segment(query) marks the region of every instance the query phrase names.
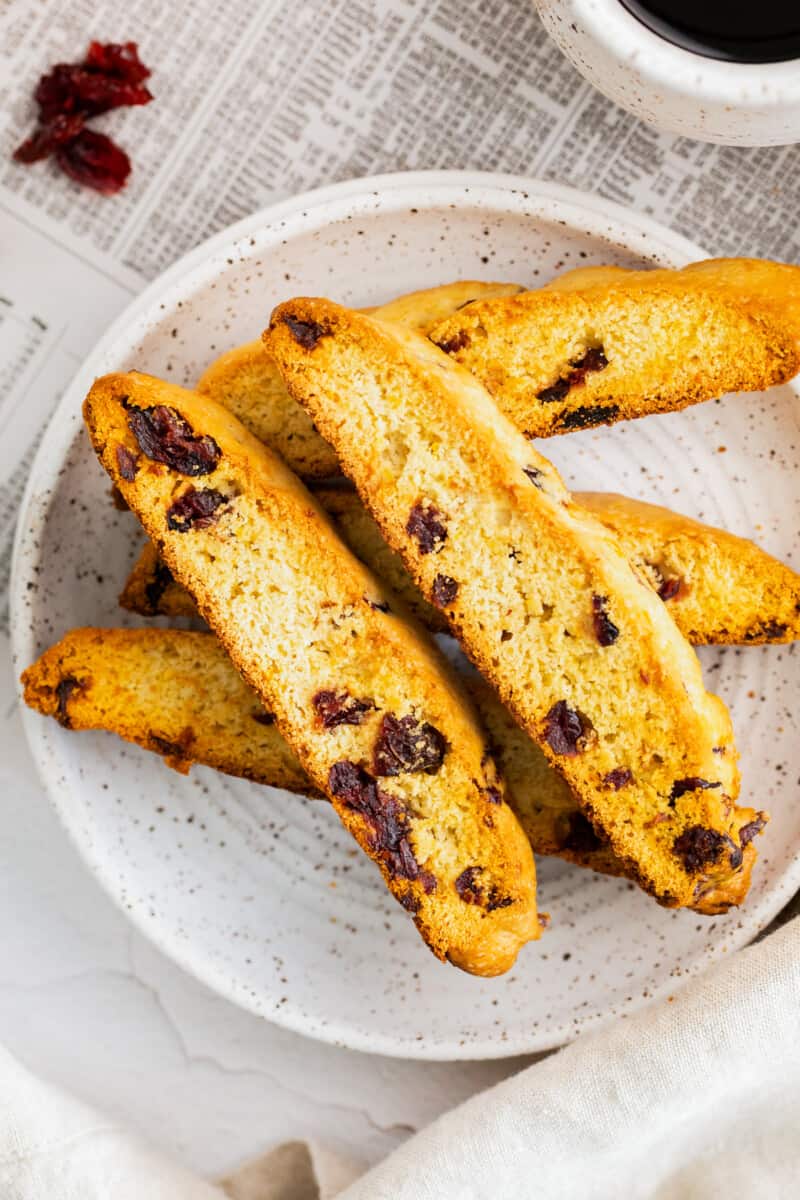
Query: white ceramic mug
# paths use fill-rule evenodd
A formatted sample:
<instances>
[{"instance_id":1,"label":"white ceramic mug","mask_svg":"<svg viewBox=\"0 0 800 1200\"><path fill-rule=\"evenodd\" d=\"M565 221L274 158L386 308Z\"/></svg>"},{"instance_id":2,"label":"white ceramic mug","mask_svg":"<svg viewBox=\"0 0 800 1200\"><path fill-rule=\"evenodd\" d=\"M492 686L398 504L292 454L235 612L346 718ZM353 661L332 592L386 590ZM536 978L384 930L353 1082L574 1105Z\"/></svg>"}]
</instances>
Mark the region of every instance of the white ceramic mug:
<instances>
[{"instance_id":1,"label":"white ceramic mug","mask_svg":"<svg viewBox=\"0 0 800 1200\"><path fill-rule=\"evenodd\" d=\"M800 58L777 62L751 63L724 61L682 48L649 29L618 0L535 0L545 27L576 68L603 93L645 121L664 130L707 141L738 145L783 145L800 141Z\"/></svg>"}]
</instances>

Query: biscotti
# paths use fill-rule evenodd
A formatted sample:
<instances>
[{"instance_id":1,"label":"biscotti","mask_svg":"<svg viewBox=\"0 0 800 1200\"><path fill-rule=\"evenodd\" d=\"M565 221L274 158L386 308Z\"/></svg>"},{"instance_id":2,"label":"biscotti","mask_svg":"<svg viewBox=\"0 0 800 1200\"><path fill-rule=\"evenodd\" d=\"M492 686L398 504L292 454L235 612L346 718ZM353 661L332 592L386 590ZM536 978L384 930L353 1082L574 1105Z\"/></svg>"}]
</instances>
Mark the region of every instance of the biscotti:
<instances>
[{"instance_id":1,"label":"biscotti","mask_svg":"<svg viewBox=\"0 0 800 1200\"><path fill-rule=\"evenodd\" d=\"M615 535L624 554L660 596L681 632L693 644L751 644L791 642L800 638L800 575L752 542L664 508L611 493L575 493L575 501L592 513Z\"/></svg>"},{"instance_id":2,"label":"biscotti","mask_svg":"<svg viewBox=\"0 0 800 1200\"><path fill-rule=\"evenodd\" d=\"M477 301L429 329L430 339L483 382L502 411L529 437L543 437L678 409L736 391L759 391L792 378L800 368L800 347L794 326L775 307L738 296L732 288L719 287L701 272L668 273L640 271L617 285L612 271L584 290L554 286L509 297Z\"/></svg>"},{"instance_id":3,"label":"biscotti","mask_svg":"<svg viewBox=\"0 0 800 1200\"><path fill-rule=\"evenodd\" d=\"M280 459L250 435L230 413L207 398L133 371L96 380L85 402L84 415L97 454L174 575L188 588L202 615L270 713L317 787L330 798L341 821L380 868L391 892L413 914L416 925L433 952L476 974L496 974L510 967L523 943L539 936L533 859L528 842L508 805L475 710L437 649L339 539L321 508Z\"/></svg>"},{"instance_id":4,"label":"biscotti","mask_svg":"<svg viewBox=\"0 0 800 1200\"><path fill-rule=\"evenodd\" d=\"M23 673L24 700L31 707L73 730L106 730L162 756L171 767L185 774L195 761L228 774L292 791L315 795L316 789L254 692L233 666L218 640L212 634L172 630L79 628L69 632Z\"/></svg>"},{"instance_id":5,"label":"biscotti","mask_svg":"<svg viewBox=\"0 0 800 1200\"><path fill-rule=\"evenodd\" d=\"M634 573L609 531L572 501L556 471L500 413L478 381L420 335L322 300L296 299L276 308L264 340L287 384L332 445L385 535L427 598L442 609L465 649L506 705L566 779L599 838L662 904L715 911L742 900L755 850L745 831L761 816L735 805L739 783L732 729L724 704L704 690L699 662L651 588Z\"/></svg>"},{"instance_id":6,"label":"biscotti","mask_svg":"<svg viewBox=\"0 0 800 1200\"><path fill-rule=\"evenodd\" d=\"M611 493L575 493L573 499L614 533L625 555L663 600L680 631L692 644L754 644L795 641L800 637L800 575L751 542L664 508ZM315 492L345 541L359 558L394 590L433 633L443 632L448 627L443 615L423 598L398 556L388 546L355 491L343 488L322 488ZM122 606L141 615L196 616L196 611L188 593L172 579L152 543L146 543L119 599Z\"/></svg>"},{"instance_id":7,"label":"biscotti","mask_svg":"<svg viewBox=\"0 0 800 1200\"><path fill-rule=\"evenodd\" d=\"M233 349L219 357L203 374L197 386L198 391L226 407L259 439L277 451L300 476L308 480L319 480L339 475L339 468L335 453L315 429L309 417L289 396L279 374L260 339ZM519 285L488 283L476 281L459 281L416 292L403 296L375 310L387 319L424 329L477 298L515 294L523 289Z\"/></svg>"}]
</instances>

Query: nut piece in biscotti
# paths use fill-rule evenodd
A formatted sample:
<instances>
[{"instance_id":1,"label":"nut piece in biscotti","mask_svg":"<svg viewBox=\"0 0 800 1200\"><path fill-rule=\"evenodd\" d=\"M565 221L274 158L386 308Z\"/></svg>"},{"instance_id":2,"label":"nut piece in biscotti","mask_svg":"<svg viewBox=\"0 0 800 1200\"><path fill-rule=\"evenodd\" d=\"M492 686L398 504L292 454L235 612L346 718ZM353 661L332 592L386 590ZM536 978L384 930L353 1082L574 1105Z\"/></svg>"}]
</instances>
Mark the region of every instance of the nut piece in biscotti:
<instances>
[{"instance_id":1,"label":"nut piece in biscotti","mask_svg":"<svg viewBox=\"0 0 800 1200\"><path fill-rule=\"evenodd\" d=\"M341 820L380 869L390 890L410 912L433 953L477 974L496 974L510 967L521 945L539 936L533 858L528 843L504 797L504 786L486 749L485 734L469 699L433 644L340 540L321 508L281 460L249 434L231 414L207 398L133 371L96 380L84 404L84 415L96 452L174 575L188 588L201 614L270 712L317 788L330 798ZM457 885L466 870L480 877L481 885L466 899Z\"/></svg>"},{"instance_id":2,"label":"nut piece in biscotti","mask_svg":"<svg viewBox=\"0 0 800 1200\"><path fill-rule=\"evenodd\" d=\"M615 535L624 554L656 591L685 637L694 644L750 644L790 642L800 638L800 575L749 541L661 507L610 493L576 493L575 500L597 517Z\"/></svg>"},{"instance_id":3,"label":"nut piece in biscotti","mask_svg":"<svg viewBox=\"0 0 800 1200\"><path fill-rule=\"evenodd\" d=\"M681 632L692 644L754 644L795 641L800 637L800 575L749 541L659 506L609 493L576 493L574 499L615 534L628 560L660 596ZM414 614L433 632L443 632L448 627L441 611L425 601L398 556L388 547L370 514L354 491L339 487L318 489L315 494L331 516L342 537L361 560L399 594ZM142 615L197 615L192 600L161 563L152 543L146 544L120 596L121 605Z\"/></svg>"},{"instance_id":4,"label":"nut piece in biscotti","mask_svg":"<svg viewBox=\"0 0 800 1200\"><path fill-rule=\"evenodd\" d=\"M277 451L297 474L307 480L320 480L340 474L335 453L319 434L305 412L288 394L279 373L259 339L228 351L209 366L197 384L197 391L225 406L258 438ZM373 310L387 319L424 330L476 299L514 294L523 290L519 285L473 281L456 282L408 294Z\"/></svg>"},{"instance_id":5,"label":"nut piece in biscotti","mask_svg":"<svg viewBox=\"0 0 800 1200\"><path fill-rule=\"evenodd\" d=\"M195 762L259 783L312 794L317 791L255 693L236 670L213 634L172 630L83 628L70 631L22 674L25 703L73 730L104 729L163 756L168 765L185 774Z\"/></svg>"},{"instance_id":6,"label":"nut piece in biscotti","mask_svg":"<svg viewBox=\"0 0 800 1200\"><path fill-rule=\"evenodd\" d=\"M420 335L321 300L297 299L277 307L264 338L290 389L328 438L385 535L427 598L443 597L442 609L470 657L571 786L585 815L633 876L664 905L715 909L742 901L754 846L741 844L739 833L757 814L735 806L739 783L730 717L721 701L705 691L698 660L652 589L634 573L610 532L572 501L556 471L501 414L481 384Z\"/></svg>"},{"instance_id":7,"label":"nut piece in biscotti","mask_svg":"<svg viewBox=\"0 0 800 1200\"><path fill-rule=\"evenodd\" d=\"M615 283L612 269L605 282L581 289L550 287L511 297L479 301L434 326L428 333L432 341L481 380L505 414L528 436L549 436L660 412L675 410L731 392L762 390L791 378L800 369L800 348L794 327L774 306L737 296L731 289L718 286L701 272L637 272L634 282Z\"/></svg>"}]
</instances>

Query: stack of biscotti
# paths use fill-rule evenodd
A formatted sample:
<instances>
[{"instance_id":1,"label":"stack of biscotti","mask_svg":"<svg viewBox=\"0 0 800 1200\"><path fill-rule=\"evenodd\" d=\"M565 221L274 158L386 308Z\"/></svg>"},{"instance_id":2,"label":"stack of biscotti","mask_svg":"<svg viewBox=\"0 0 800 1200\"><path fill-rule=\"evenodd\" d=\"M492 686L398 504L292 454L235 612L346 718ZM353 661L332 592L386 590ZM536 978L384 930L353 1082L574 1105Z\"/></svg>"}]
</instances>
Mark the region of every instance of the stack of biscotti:
<instances>
[{"instance_id":1,"label":"stack of biscotti","mask_svg":"<svg viewBox=\"0 0 800 1200\"><path fill-rule=\"evenodd\" d=\"M680 634L694 643L791 641L800 636L800 577L751 543L657 507L610 494L566 494L553 468L526 447L476 384L418 335L428 335L485 380L495 403L520 427L546 434L682 406L734 389L759 389L789 377L797 368L797 269L746 260L718 260L670 273L588 268L566 274L536 294L508 284L461 283L422 291L358 315L323 302L294 302L279 312L271 334L219 358L197 385L203 399L136 374L100 381L87 400L87 419L101 459L151 536L120 600L141 615L203 616L218 635L174 630L74 630L25 671L25 701L70 729L108 729L157 753L179 771L196 762L255 781L330 798L436 953L476 973L494 974L510 965L521 943L538 935L531 863L519 840L521 829L534 851L636 879L662 902L713 914L744 898L765 813L735 807L738 779L731 730L720 704L704 692ZM308 576L332 555L331 587L339 603L353 563L334 531L373 572L370 596L404 633L392 646L413 646L410 687L382 684L395 707L443 687L455 705L439 727L413 702L411 720L374 700L383 628L346 611L371 651L344 654L347 688L323 687L288 712L271 699L282 688L296 702L308 598L326 607ZM472 503L487 533L507 535L513 587L495 589L509 604L499 625L454 571L469 568L478 547L461 494L477 462L482 467ZM498 839L474 840L477 807L464 780L470 757L465 728L482 742L483 792L507 798ZM405 610L435 633L451 628L486 676L456 680ZM644 741L619 726L641 717L643 699L680 700L679 684L689 697L673 718L652 720L651 762L642 767ZM317 484L313 500L269 452L219 411L220 403L311 483L346 471L367 505L348 487ZM419 795L413 775L441 775L458 731L456 796ZM543 715L523 692L547 682L549 673L569 683L581 702L556 701ZM619 615L654 624L643 648L632 654ZM396 457L368 468L355 451L365 428L371 449L388 444ZM549 552L536 580L518 568L542 533ZM344 731L357 753L330 764L331 730ZM553 564L573 602L541 600ZM404 524L386 486L393 476L401 494L418 485ZM578 666L590 675L598 648L603 651L595 687L574 688ZM285 538L289 510L310 524L306 539ZM339 662L341 629L326 629L322 653ZM636 768L603 760L609 742L636 759ZM617 691L610 680L632 665L639 683ZM127 435L110 454L105 434L126 424ZM371 408L364 423L355 418L366 380ZM506 468L524 458L525 494ZM254 610L269 619L260 642L251 631ZM588 699L602 694L610 712L587 713ZM274 579L275 545L283 547L287 570ZM264 552L271 556L266 579L253 583ZM555 380L541 389L542 371L556 361ZM280 644L289 663L268 657ZM464 867L465 845L480 852ZM359 385L340 403L347 380ZM531 508L529 486L542 493ZM408 388L397 405L398 379ZM333 342L329 360L317 347Z\"/></svg>"}]
</instances>

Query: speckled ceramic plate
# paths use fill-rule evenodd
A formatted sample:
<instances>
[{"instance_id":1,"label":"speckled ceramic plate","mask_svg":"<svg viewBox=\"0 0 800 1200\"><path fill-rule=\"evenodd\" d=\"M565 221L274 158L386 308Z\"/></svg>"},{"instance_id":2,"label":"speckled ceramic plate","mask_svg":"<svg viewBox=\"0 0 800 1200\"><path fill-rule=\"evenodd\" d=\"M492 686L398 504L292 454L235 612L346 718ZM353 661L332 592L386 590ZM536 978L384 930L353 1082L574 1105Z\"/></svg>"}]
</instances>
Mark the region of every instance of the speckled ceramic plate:
<instances>
[{"instance_id":1,"label":"speckled ceramic plate","mask_svg":"<svg viewBox=\"0 0 800 1200\"><path fill-rule=\"evenodd\" d=\"M430 1058L493 1057L551 1047L660 996L756 935L800 885L798 681L791 648L704 650L706 677L731 707L742 753L745 799L773 811L745 908L712 920L660 909L632 886L552 861L539 861L541 906L553 914L552 928L504 978L481 981L435 961L327 806L195 768L187 779L171 773L157 758L106 735L72 734L29 712L27 734L51 798L90 868L138 926L185 968L230 999L291 1029L362 1050ZM73 625L123 623L115 599L140 542L135 520L111 508L108 484L81 429L80 403L95 374L135 366L190 385L217 354L260 333L274 303L296 294L326 294L346 303L372 305L405 291L461 278L511 279L533 286L565 267L594 262L682 264L702 251L642 217L555 185L491 175L441 173L394 176L339 185L265 210L203 245L146 290L103 339L65 395L37 456L21 517L13 582L14 645L19 668ZM800 476L797 396L785 388L549 441L543 448L575 487L616 490L665 504L750 537L788 561L800 553Z\"/></svg>"}]
</instances>

